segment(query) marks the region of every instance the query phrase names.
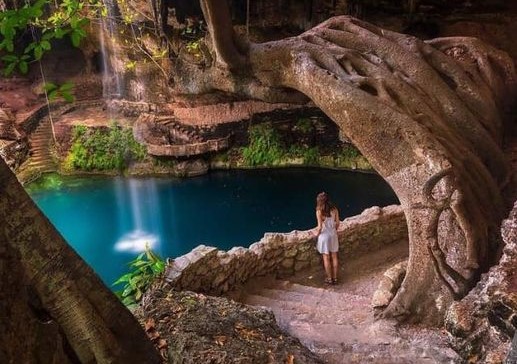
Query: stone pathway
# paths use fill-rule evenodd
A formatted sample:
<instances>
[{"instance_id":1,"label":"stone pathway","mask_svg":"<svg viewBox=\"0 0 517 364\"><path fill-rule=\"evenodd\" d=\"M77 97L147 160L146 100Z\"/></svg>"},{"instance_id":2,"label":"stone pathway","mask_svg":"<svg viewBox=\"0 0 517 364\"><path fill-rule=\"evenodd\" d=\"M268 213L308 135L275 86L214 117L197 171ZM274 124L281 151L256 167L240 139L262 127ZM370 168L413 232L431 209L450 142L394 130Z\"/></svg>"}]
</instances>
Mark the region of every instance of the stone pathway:
<instances>
[{"instance_id":1,"label":"stone pathway","mask_svg":"<svg viewBox=\"0 0 517 364\"><path fill-rule=\"evenodd\" d=\"M453 363L457 358L456 354L446 346L445 334L438 330L410 327L395 327L393 323L382 320L374 321L370 300L384 271L407 257L407 244L397 244L378 252L370 253L349 261L341 265L339 284L334 286L324 286L322 268L308 272L283 280L268 277L250 281L241 291L229 294L233 299L250 305L267 307L273 311L281 328L300 339L302 343L328 363Z\"/></svg>"},{"instance_id":2,"label":"stone pathway","mask_svg":"<svg viewBox=\"0 0 517 364\"><path fill-rule=\"evenodd\" d=\"M30 136L30 145L29 158L20 167L18 174L18 178L22 181L30 180L32 175L34 176L49 172L55 172L57 169L54 159L51 153L52 139L52 128L48 117L45 117L36 129Z\"/></svg>"}]
</instances>

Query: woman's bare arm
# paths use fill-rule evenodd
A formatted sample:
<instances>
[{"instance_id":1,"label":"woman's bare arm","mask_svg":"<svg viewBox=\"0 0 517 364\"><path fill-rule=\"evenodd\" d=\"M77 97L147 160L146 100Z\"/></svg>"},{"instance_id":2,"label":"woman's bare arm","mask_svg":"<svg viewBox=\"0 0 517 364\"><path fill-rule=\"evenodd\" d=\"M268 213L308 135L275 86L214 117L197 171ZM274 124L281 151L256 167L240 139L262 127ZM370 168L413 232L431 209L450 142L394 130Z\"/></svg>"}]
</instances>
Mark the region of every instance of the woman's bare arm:
<instances>
[{"instance_id":1,"label":"woman's bare arm","mask_svg":"<svg viewBox=\"0 0 517 364\"><path fill-rule=\"evenodd\" d=\"M339 211L337 208L335 209L334 210L335 225L336 231L337 231L339 227L340 224Z\"/></svg>"},{"instance_id":2,"label":"woman's bare arm","mask_svg":"<svg viewBox=\"0 0 517 364\"><path fill-rule=\"evenodd\" d=\"M322 211L316 210L316 215L318 226L317 224L316 232L316 236L320 236L319 235L321 232L322 228L323 220L321 212Z\"/></svg>"}]
</instances>

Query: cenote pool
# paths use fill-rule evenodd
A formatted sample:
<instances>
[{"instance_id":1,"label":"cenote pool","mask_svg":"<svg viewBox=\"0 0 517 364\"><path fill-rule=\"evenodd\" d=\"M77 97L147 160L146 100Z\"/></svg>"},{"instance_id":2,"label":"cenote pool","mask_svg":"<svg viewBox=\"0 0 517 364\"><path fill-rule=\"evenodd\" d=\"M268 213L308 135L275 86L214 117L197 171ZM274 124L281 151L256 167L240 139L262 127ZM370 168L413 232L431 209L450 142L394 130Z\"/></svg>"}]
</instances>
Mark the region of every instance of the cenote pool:
<instances>
[{"instance_id":1,"label":"cenote pool","mask_svg":"<svg viewBox=\"0 0 517 364\"><path fill-rule=\"evenodd\" d=\"M391 189L378 175L316 169L279 169L277 170L218 171L199 177L187 179L153 178L47 177L45 181L37 181L27 187L29 194L76 251L90 264L108 285L126 271L126 263L135 257L148 244L163 257L174 257L185 254L200 244L215 246L226 250L236 246L247 246L259 240L265 232L284 232L309 229L315 226L315 195L322 190L328 192L340 210L342 219L359 213L365 208L375 205L383 206L399 202Z\"/></svg>"}]
</instances>

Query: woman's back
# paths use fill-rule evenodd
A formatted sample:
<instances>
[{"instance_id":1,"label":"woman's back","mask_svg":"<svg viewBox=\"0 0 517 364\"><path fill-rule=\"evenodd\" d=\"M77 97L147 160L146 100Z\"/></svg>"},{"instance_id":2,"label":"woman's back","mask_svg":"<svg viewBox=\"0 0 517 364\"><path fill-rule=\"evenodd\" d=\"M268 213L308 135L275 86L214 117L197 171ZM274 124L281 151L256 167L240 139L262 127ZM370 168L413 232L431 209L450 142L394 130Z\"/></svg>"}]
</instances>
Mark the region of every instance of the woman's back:
<instances>
[{"instance_id":1,"label":"woman's back","mask_svg":"<svg viewBox=\"0 0 517 364\"><path fill-rule=\"evenodd\" d=\"M322 232L326 232L335 233L336 231L336 217L335 217L337 212L334 208L333 210L331 210L330 216L323 216L323 225Z\"/></svg>"}]
</instances>

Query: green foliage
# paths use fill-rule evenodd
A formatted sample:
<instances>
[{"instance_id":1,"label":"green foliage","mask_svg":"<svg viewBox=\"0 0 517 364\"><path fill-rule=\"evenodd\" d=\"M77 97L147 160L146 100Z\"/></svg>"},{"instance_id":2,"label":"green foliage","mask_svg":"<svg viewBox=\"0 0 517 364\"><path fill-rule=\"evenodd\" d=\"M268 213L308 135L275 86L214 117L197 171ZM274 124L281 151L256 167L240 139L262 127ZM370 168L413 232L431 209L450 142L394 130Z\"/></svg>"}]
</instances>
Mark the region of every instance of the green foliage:
<instances>
[{"instance_id":1,"label":"green foliage","mask_svg":"<svg viewBox=\"0 0 517 364\"><path fill-rule=\"evenodd\" d=\"M272 165L278 162L285 155L278 132L273 128L271 123L264 123L253 126L249 128L249 138L250 142L247 147L243 148L242 153L244 161L248 166Z\"/></svg>"},{"instance_id":2,"label":"green foliage","mask_svg":"<svg viewBox=\"0 0 517 364\"><path fill-rule=\"evenodd\" d=\"M59 190L63 187L64 183L62 176L56 173L46 173L39 178L35 181L29 184L24 186L26 190L30 193L35 192L42 190Z\"/></svg>"},{"instance_id":3,"label":"green foliage","mask_svg":"<svg viewBox=\"0 0 517 364\"><path fill-rule=\"evenodd\" d=\"M196 57L201 57L202 53L201 52L201 43L202 39L196 39L198 40L194 40L187 42L186 47L186 48L188 52Z\"/></svg>"},{"instance_id":4,"label":"green foliage","mask_svg":"<svg viewBox=\"0 0 517 364\"><path fill-rule=\"evenodd\" d=\"M135 259L128 263L130 271L122 276L111 285L114 286L121 286L122 289L115 292L117 296L121 299L122 303L127 306L131 306L137 304L141 299L144 292L150 287L154 280L164 272L165 268L165 261L155 253L146 245L146 250L142 253L138 255Z\"/></svg>"},{"instance_id":5,"label":"green foliage","mask_svg":"<svg viewBox=\"0 0 517 364\"><path fill-rule=\"evenodd\" d=\"M49 101L52 101L58 98L62 98L68 102L72 102L75 101L75 96L72 95L72 91L74 86L74 84L70 82L65 83L61 85L57 85L53 83L47 82L44 86L44 88L47 93Z\"/></svg>"},{"instance_id":6,"label":"green foliage","mask_svg":"<svg viewBox=\"0 0 517 364\"><path fill-rule=\"evenodd\" d=\"M289 156L296 158L302 158L304 164L313 166L319 164L320 152L318 147L309 147L294 145L289 150Z\"/></svg>"},{"instance_id":7,"label":"green foliage","mask_svg":"<svg viewBox=\"0 0 517 364\"><path fill-rule=\"evenodd\" d=\"M85 27L90 23L88 17L94 16L103 6L101 0L62 0L58 2L52 2L48 0L38 0L32 3L26 2L24 6L18 9L12 9L0 12L0 52L4 55L0 58L2 65L0 69L5 76L9 76L15 71L26 74L29 68L30 63L40 60L46 52L51 50L53 39L60 39L68 35L72 44L77 47L86 35ZM31 33L32 40L27 46L26 39L27 29Z\"/></svg>"},{"instance_id":8,"label":"green foliage","mask_svg":"<svg viewBox=\"0 0 517 364\"><path fill-rule=\"evenodd\" d=\"M340 152L338 156L340 160L341 159L348 160L355 159L361 155L360 151L354 146L352 145L346 145Z\"/></svg>"},{"instance_id":9,"label":"green foliage","mask_svg":"<svg viewBox=\"0 0 517 364\"><path fill-rule=\"evenodd\" d=\"M111 170L115 169L122 170L126 168L131 161L143 160L146 155L146 151L145 147L136 142L130 128L123 128L114 122L108 129L89 129L83 125L75 126L73 130L72 143L69 154L65 163L65 168L69 169L92 170Z\"/></svg>"},{"instance_id":10,"label":"green foliage","mask_svg":"<svg viewBox=\"0 0 517 364\"><path fill-rule=\"evenodd\" d=\"M298 119L295 125L294 129L299 131L305 134L307 134L313 131L314 127L312 121L308 118L301 118L299 119Z\"/></svg>"}]
</instances>

